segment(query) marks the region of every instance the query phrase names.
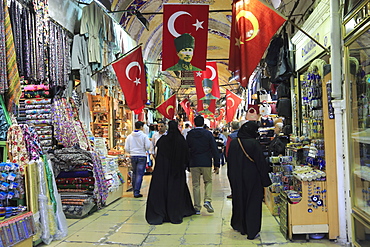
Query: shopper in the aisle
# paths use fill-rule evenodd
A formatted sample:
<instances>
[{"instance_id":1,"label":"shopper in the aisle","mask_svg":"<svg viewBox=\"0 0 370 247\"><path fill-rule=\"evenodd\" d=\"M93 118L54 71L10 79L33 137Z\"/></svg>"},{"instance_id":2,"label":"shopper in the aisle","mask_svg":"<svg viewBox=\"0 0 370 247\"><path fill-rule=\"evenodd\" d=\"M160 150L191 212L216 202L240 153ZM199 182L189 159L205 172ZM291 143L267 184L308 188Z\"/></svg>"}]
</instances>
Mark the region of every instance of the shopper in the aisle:
<instances>
[{"instance_id":1,"label":"shopper in the aisle","mask_svg":"<svg viewBox=\"0 0 370 247\"><path fill-rule=\"evenodd\" d=\"M156 144L159 139L164 135L165 135L167 130L167 126L165 122L163 121L159 121L158 124L158 130L157 132L153 134L152 139L152 144L153 150L152 152L155 157L156 155L156 151L157 149Z\"/></svg>"},{"instance_id":2,"label":"shopper in the aisle","mask_svg":"<svg viewBox=\"0 0 370 247\"><path fill-rule=\"evenodd\" d=\"M144 122L138 121L135 124L135 130L127 138L125 144L125 150L130 157L133 173L132 178L133 192L135 198L139 198L143 196L140 192L143 176L145 172L147 159L146 152L150 150L152 145L148 137L143 131Z\"/></svg>"},{"instance_id":3,"label":"shopper in the aisle","mask_svg":"<svg viewBox=\"0 0 370 247\"><path fill-rule=\"evenodd\" d=\"M224 149L225 146L223 138L220 135L220 131L217 129L213 131L213 135L215 139L216 143L220 158L220 164L223 165L224 165L222 158L222 156Z\"/></svg>"},{"instance_id":4,"label":"shopper in the aisle","mask_svg":"<svg viewBox=\"0 0 370 247\"><path fill-rule=\"evenodd\" d=\"M191 127L189 123L185 123L185 127L182 131L182 134L186 140L186 138L188 133L191 129Z\"/></svg>"},{"instance_id":5,"label":"shopper in the aisle","mask_svg":"<svg viewBox=\"0 0 370 247\"><path fill-rule=\"evenodd\" d=\"M201 206L200 183L201 174L203 176L204 186L205 186L204 201L203 205L209 213L213 213L214 210L211 204L212 198L212 161L213 159L214 172L218 174L220 165L219 161L220 161L216 143L213 136L211 132L203 128L204 122L204 118L201 116L197 116L194 120L195 128L188 133L186 141L187 141L189 149L189 159L190 171L192 175L192 179L194 207L197 214L200 214Z\"/></svg>"},{"instance_id":6,"label":"shopper in the aisle","mask_svg":"<svg viewBox=\"0 0 370 247\"><path fill-rule=\"evenodd\" d=\"M228 152L228 177L230 182L232 193L232 212L231 225L234 230L238 231L243 235L248 235L247 239L254 239L258 237L261 229L263 187L268 186L267 182L271 183L268 176L268 165L265 160L260 143L255 139L259 136L258 129L258 124L252 120L242 125L237 135L237 138L232 140Z\"/></svg>"},{"instance_id":7,"label":"shopper in the aisle","mask_svg":"<svg viewBox=\"0 0 370 247\"><path fill-rule=\"evenodd\" d=\"M186 175L185 170L188 163L188 152L187 143L181 134L178 128L178 123L175 121L170 121L168 125L169 126L168 133L160 138L157 143L156 168L152 174L146 207L146 212L145 216L148 223L154 225L162 224L164 222L170 222L176 224L182 223L183 217L195 214L195 210L192 203L190 193L186 181Z\"/></svg>"},{"instance_id":8,"label":"shopper in the aisle","mask_svg":"<svg viewBox=\"0 0 370 247\"><path fill-rule=\"evenodd\" d=\"M227 140L225 151L226 160L227 160L228 152L229 147L232 140L236 138L238 133L239 127L240 126L238 121L233 121L231 124L232 132L228 135ZM228 195L227 194L227 198L231 199L232 198L232 194Z\"/></svg>"}]
</instances>

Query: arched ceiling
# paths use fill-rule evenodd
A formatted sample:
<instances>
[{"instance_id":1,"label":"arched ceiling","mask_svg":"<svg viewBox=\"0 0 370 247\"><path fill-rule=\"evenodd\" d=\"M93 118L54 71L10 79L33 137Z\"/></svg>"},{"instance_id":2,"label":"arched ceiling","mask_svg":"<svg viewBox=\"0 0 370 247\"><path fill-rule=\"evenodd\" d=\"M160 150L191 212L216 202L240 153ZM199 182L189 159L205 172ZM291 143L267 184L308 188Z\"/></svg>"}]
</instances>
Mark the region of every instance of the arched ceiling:
<instances>
[{"instance_id":1,"label":"arched ceiling","mask_svg":"<svg viewBox=\"0 0 370 247\"><path fill-rule=\"evenodd\" d=\"M150 0L146 1L138 0L134 1L113 1L111 7L112 11L135 9L139 10L142 14L149 22L149 31L143 26L139 19L127 12L119 13L114 14L115 19L119 21L130 35L138 44L142 43L143 53L145 62L150 74L159 77L167 83L177 94L180 100L188 96L192 101L196 101L195 88L184 88L180 87L181 81L177 75L173 72L161 71L162 51L163 3L179 3L179 0ZM226 89L237 91L239 86L235 81L229 84L229 79L231 75L227 68L229 56L229 40L231 20L231 6L232 0L219 0L210 5L208 29L207 61L217 61L219 77L219 83L221 85L221 93L225 93Z\"/></svg>"},{"instance_id":2,"label":"arched ceiling","mask_svg":"<svg viewBox=\"0 0 370 247\"><path fill-rule=\"evenodd\" d=\"M211 2L209 16L207 60L212 61L217 61L218 67L220 90L221 94L225 93L226 89L236 92L240 91L239 84L235 80L229 81L232 75L228 70L230 25L231 27L231 8L232 0L215 0L211 1L203 0L99 0L108 10L112 11L111 15L118 21L138 44L142 44L144 60L152 79L159 77L167 83L177 94L180 100L188 96L195 104L196 100L195 88L182 88L180 78L172 72L161 71L162 49L163 4L184 2L188 3L201 2ZM302 1L280 0L267 0L267 4L278 9L284 16L289 16L296 2L297 6L292 17L296 24L300 24L309 13L317 1L313 0ZM149 30L146 29L135 15L130 14L129 10L138 10L149 22Z\"/></svg>"}]
</instances>

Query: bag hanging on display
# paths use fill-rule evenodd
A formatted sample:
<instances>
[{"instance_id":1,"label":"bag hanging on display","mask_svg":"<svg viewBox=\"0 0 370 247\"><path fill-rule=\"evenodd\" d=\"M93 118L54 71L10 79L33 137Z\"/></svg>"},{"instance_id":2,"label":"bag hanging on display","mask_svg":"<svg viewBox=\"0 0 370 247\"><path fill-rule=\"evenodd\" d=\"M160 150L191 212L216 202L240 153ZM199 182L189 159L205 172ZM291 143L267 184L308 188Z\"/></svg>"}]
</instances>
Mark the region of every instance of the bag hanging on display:
<instances>
[{"instance_id":1,"label":"bag hanging on display","mask_svg":"<svg viewBox=\"0 0 370 247\"><path fill-rule=\"evenodd\" d=\"M259 111L261 115L270 115L271 113L271 106L267 103L262 103L259 108Z\"/></svg>"},{"instance_id":2,"label":"bag hanging on display","mask_svg":"<svg viewBox=\"0 0 370 247\"><path fill-rule=\"evenodd\" d=\"M277 83L283 82L289 79L292 75L293 74L292 67L289 60L288 53L289 49L288 46L288 39L287 34L284 29L283 45L280 50L278 63L277 66L276 74L274 77L272 74L271 78L272 78L271 82L276 83Z\"/></svg>"},{"instance_id":3,"label":"bag hanging on display","mask_svg":"<svg viewBox=\"0 0 370 247\"><path fill-rule=\"evenodd\" d=\"M270 102L272 101L270 93L269 93L264 89L259 91L258 92L259 98L259 102L264 102L262 101Z\"/></svg>"},{"instance_id":4,"label":"bag hanging on display","mask_svg":"<svg viewBox=\"0 0 370 247\"><path fill-rule=\"evenodd\" d=\"M248 109L246 116L246 120L252 121L256 121L258 120L258 116L257 111L253 108L252 107Z\"/></svg>"}]
</instances>

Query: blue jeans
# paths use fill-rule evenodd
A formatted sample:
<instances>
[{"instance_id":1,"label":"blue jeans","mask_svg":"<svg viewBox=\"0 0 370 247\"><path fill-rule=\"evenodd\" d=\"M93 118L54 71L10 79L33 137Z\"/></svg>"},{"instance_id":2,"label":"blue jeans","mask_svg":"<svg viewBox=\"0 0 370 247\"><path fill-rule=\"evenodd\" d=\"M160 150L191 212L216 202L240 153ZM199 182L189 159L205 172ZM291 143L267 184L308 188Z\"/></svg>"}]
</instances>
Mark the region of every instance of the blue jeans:
<instances>
[{"instance_id":1,"label":"blue jeans","mask_svg":"<svg viewBox=\"0 0 370 247\"><path fill-rule=\"evenodd\" d=\"M146 156L132 156L131 159L131 163L133 172L132 179L132 183L134 196L136 196L140 194L140 191L144 173L145 173L147 158Z\"/></svg>"}]
</instances>

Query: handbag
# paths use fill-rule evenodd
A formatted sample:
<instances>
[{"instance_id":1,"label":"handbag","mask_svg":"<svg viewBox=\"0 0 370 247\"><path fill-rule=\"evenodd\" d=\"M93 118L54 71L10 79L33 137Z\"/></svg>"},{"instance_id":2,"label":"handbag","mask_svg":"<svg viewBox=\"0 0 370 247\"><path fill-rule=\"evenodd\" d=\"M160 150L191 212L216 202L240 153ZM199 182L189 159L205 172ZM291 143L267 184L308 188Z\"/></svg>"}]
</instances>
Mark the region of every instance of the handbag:
<instances>
[{"instance_id":1,"label":"handbag","mask_svg":"<svg viewBox=\"0 0 370 247\"><path fill-rule=\"evenodd\" d=\"M272 183L270 178L268 174L269 173L261 174L262 173L258 170L260 169L256 169L259 171L261 179L261 182L263 187L267 187L271 185ZM240 138L237 138L240 146L242 150L246 156L251 162L255 163L254 161L248 154L245 150L240 140Z\"/></svg>"},{"instance_id":2,"label":"handbag","mask_svg":"<svg viewBox=\"0 0 370 247\"><path fill-rule=\"evenodd\" d=\"M253 121L257 121L258 119L258 115L256 110L252 107L248 109L246 116L246 120Z\"/></svg>"},{"instance_id":3,"label":"handbag","mask_svg":"<svg viewBox=\"0 0 370 247\"><path fill-rule=\"evenodd\" d=\"M269 93L264 89L263 89L259 91L258 90L259 102L265 102L263 101L270 102L272 101L270 93Z\"/></svg>"},{"instance_id":4,"label":"handbag","mask_svg":"<svg viewBox=\"0 0 370 247\"><path fill-rule=\"evenodd\" d=\"M261 115L270 115L271 113L271 106L267 103L262 103L259 108L259 111Z\"/></svg>"}]
</instances>

